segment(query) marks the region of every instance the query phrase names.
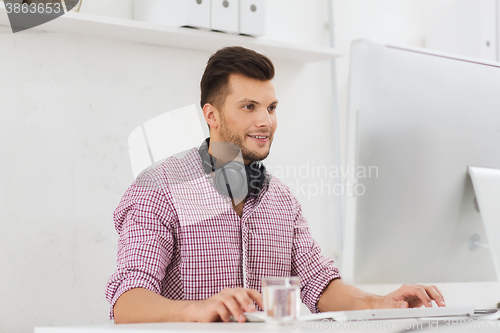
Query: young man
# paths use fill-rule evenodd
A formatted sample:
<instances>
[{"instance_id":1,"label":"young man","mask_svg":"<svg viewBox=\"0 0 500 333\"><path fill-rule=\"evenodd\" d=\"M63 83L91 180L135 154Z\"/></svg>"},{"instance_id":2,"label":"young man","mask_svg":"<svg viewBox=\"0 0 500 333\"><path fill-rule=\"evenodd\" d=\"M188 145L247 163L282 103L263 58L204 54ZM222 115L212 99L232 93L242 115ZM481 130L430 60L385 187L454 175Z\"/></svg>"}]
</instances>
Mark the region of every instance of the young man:
<instances>
[{"instance_id":1,"label":"young man","mask_svg":"<svg viewBox=\"0 0 500 333\"><path fill-rule=\"evenodd\" d=\"M277 125L276 107L278 103L273 86L274 68L272 62L265 56L241 47L230 47L219 50L209 60L201 82L201 103L205 119L210 129L210 138L205 141L200 149L192 149L183 159L170 158L155 168L142 174L126 192L114 214L114 218L119 237L117 270L109 280L106 293L116 323L172 321L228 321L232 315L240 322L246 321L243 312L255 310L254 301L261 309L260 279L265 276L299 276L301 280L301 299L312 312L357 309L432 306L432 299L440 306L445 306L442 294L436 286L406 285L385 296L368 294L343 282L332 260L322 255L316 242L312 239L299 203L287 187L277 179L266 173L261 161L268 156ZM246 196L223 195L213 185L213 171L230 160L216 151L219 143L235 144L241 151L241 157L249 173L257 176Z\"/></svg>"}]
</instances>

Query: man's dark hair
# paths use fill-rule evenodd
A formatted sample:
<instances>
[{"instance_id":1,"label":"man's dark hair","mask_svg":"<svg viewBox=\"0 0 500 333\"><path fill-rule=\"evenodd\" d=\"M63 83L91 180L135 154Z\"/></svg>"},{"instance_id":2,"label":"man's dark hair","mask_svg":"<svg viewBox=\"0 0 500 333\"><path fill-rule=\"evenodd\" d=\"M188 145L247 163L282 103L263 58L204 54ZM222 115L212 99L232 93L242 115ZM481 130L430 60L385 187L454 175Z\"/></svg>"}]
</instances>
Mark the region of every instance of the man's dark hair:
<instances>
[{"instance_id":1,"label":"man's dark hair","mask_svg":"<svg viewBox=\"0 0 500 333\"><path fill-rule=\"evenodd\" d=\"M219 50L209 58L207 65L200 84L201 90L201 101L200 103L202 108L207 103L214 105L217 109L221 110L225 101L226 96L230 93L229 88L229 76L232 74L240 74L246 77L263 81L267 81L273 79L275 72L273 64L270 59L263 55L252 50L236 46L231 47L226 47Z\"/></svg>"}]
</instances>

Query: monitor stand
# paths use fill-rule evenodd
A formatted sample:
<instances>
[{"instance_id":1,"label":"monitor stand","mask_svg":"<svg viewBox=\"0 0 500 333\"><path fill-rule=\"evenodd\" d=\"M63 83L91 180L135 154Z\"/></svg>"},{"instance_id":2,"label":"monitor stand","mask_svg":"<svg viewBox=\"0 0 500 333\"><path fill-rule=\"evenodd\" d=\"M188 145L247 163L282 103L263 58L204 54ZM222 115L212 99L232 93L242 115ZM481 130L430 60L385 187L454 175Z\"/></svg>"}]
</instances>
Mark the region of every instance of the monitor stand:
<instances>
[{"instance_id":1,"label":"monitor stand","mask_svg":"<svg viewBox=\"0 0 500 333\"><path fill-rule=\"evenodd\" d=\"M484 227L488 245L484 245L480 241L477 234L471 237L471 251L476 246L484 246L490 249L498 282L500 279L500 244L496 243L500 238L500 170L495 168L490 168L469 166L468 171L471 177L473 187L477 202L478 207Z\"/></svg>"}]
</instances>

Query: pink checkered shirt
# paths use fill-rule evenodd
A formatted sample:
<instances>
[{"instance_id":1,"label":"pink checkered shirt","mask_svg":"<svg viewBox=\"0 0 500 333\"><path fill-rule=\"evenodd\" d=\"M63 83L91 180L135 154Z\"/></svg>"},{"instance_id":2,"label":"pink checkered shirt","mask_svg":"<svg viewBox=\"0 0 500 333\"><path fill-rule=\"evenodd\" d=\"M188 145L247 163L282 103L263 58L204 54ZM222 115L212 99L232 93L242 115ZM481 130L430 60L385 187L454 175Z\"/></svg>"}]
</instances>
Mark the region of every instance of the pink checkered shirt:
<instances>
[{"instance_id":1,"label":"pink checkered shirt","mask_svg":"<svg viewBox=\"0 0 500 333\"><path fill-rule=\"evenodd\" d=\"M321 294L330 281L341 276L332 260L321 254L319 245L312 239L300 205L287 186L268 174L267 182L258 197L247 197L241 219L233 209L230 199L220 194L211 184L211 177L204 172L197 149L192 149L183 159L170 158L158 166L140 175L125 193L114 213L115 227L119 235L116 272L109 279L106 290L106 297L111 305L110 318L113 318L113 307L118 298L128 290L139 287L147 289L173 300L200 300L208 298L226 288L245 287L261 291L261 278L267 276L300 276L301 301L313 312L318 312L317 303Z\"/></svg>"}]
</instances>

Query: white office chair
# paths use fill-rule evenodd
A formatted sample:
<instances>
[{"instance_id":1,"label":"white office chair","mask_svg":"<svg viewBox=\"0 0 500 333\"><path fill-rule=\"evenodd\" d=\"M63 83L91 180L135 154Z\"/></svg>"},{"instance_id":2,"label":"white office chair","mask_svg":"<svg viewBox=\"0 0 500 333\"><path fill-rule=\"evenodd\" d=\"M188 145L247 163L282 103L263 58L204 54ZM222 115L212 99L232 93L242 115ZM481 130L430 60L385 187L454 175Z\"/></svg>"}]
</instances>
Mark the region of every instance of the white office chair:
<instances>
[{"instance_id":1,"label":"white office chair","mask_svg":"<svg viewBox=\"0 0 500 333\"><path fill-rule=\"evenodd\" d=\"M205 136L195 105L191 105L167 112L143 123L132 131L128 139L129 153L134 179L144 170L154 164L168 157L186 152L195 147L199 147L205 138Z\"/></svg>"}]
</instances>

